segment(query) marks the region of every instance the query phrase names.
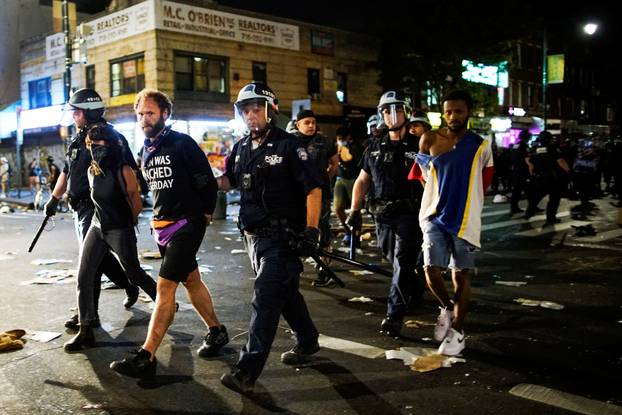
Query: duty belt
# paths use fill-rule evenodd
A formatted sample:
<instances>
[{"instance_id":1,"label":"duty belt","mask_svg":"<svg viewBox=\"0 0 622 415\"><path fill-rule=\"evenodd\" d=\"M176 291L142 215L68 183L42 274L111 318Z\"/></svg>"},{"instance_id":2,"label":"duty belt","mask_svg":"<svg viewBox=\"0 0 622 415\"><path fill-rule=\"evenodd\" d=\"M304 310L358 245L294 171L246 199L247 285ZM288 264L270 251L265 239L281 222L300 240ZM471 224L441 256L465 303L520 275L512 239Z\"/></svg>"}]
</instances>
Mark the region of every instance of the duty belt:
<instances>
[{"instance_id":1,"label":"duty belt","mask_svg":"<svg viewBox=\"0 0 622 415\"><path fill-rule=\"evenodd\" d=\"M406 214L412 214L416 213L413 201L409 199L400 199L392 201L387 201L376 199L370 202L369 210L373 215L385 217L394 217Z\"/></svg>"},{"instance_id":2,"label":"duty belt","mask_svg":"<svg viewBox=\"0 0 622 415\"><path fill-rule=\"evenodd\" d=\"M251 228L244 229L243 233L247 236L251 236L259 238L269 238L276 241L288 241L291 239L292 231L285 219L272 219L268 222Z\"/></svg>"}]
</instances>

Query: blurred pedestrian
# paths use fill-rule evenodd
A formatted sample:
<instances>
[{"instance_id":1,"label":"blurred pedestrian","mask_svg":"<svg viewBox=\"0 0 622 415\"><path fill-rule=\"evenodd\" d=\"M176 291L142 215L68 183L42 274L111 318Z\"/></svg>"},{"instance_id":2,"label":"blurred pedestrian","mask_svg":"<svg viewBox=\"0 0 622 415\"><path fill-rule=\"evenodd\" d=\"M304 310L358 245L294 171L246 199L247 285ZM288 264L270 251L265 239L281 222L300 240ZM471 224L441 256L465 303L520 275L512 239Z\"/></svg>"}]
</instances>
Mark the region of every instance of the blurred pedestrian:
<instances>
[{"instance_id":1,"label":"blurred pedestrian","mask_svg":"<svg viewBox=\"0 0 622 415\"><path fill-rule=\"evenodd\" d=\"M525 213L525 218L529 218L535 214L538 208L538 205L544 196L548 195L549 197L546 209L546 220L543 226L551 226L561 221L556 216L563 190L560 186L566 182L565 176L570 172L570 169L553 140L551 133L545 130L538 135L535 146L530 152L526 159L532 184L532 190L530 191L528 208Z\"/></svg>"}]
</instances>

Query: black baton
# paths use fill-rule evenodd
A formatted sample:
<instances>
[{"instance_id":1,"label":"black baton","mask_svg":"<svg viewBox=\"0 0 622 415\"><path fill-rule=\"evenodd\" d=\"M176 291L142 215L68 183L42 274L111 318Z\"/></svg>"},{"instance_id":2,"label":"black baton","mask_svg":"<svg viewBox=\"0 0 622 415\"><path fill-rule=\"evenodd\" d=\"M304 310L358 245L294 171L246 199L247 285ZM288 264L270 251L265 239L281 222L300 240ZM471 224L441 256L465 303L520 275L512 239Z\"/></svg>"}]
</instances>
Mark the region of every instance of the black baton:
<instances>
[{"instance_id":1,"label":"black baton","mask_svg":"<svg viewBox=\"0 0 622 415\"><path fill-rule=\"evenodd\" d=\"M38 240L47 223L51 216L46 216L38 229L37 233L32 241L28 250L28 252L32 252L32 251Z\"/></svg>"}]
</instances>

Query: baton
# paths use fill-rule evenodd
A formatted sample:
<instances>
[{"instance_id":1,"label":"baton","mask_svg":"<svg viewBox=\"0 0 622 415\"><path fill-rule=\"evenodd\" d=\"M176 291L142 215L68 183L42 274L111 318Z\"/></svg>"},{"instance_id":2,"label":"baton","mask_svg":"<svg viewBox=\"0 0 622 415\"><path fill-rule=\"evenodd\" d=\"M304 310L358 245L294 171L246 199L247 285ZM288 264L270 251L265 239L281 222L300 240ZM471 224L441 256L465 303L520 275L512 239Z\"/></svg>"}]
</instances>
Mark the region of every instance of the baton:
<instances>
[{"instance_id":1,"label":"baton","mask_svg":"<svg viewBox=\"0 0 622 415\"><path fill-rule=\"evenodd\" d=\"M317 255L329 258L351 265L380 274L385 276L392 277L393 273L377 266L376 265L368 264L358 261L341 256L334 253L330 252L320 249ZM314 261L316 259L313 257Z\"/></svg>"},{"instance_id":2,"label":"baton","mask_svg":"<svg viewBox=\"0 0 622 415\"><path fill-rule=\"evenodd\" d=\"M46 216L38 229L36 234L29 247L28 252L32 252L33 249L37 242L47 223L51 216Z\"/></svg>"}]
</instances>

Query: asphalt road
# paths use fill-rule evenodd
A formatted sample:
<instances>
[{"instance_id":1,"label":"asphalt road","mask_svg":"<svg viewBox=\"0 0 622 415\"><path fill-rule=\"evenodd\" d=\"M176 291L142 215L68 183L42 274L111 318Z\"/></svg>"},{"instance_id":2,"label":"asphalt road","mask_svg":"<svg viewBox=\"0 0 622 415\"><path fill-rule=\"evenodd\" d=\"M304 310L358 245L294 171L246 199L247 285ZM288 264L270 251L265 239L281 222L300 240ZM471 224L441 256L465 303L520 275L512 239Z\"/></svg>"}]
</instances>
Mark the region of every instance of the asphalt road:
<instances>
[{"instance_id":1,"label":"asphalt road","mask_svg":"<svg viewBox=\"0 0 622 415\"><path fill-rule=\"evenodd\" d=\"M206 332L180 287L177 299L183 304L158 354L158 376L154 382L144 383L120 377L108 368L109 363L143 342L148 324L151 304L140 302L129 311L123 309L124 291L104 290L99 307L103 327L96 332L97 348L68 356L61 347L71 336L62 326L75 306L75 279L71 278L56 284L22 285L42 269L76 268L78 250L69 214L57 215L54 229L43 234L33 254L25 252L43 216L30 212L0 214L0 331L17 328L63 333L59 338L45 343L28 340L23 350L0 354L0 412L7 414L54 414L58 413L139 414L255 413L344 414L554 414L573 413L558 406L576 399L585 413L619 413L622 402L622 233L616 223L617 212L605 198L597 202L601 210L584 220L572 220L567 200L560 206L561 223L553 228L540 228L545 218L537 216L529 221L507 214L508 205L487 205L484 211L483 251L478 252L477 275L473 281L473 300L466 324L467 348L462 356L467 362L425 373L415 372L400 361L358 355L403 347L437 348L430 339L438 310L433 297L427 292L424 303L407 318L417 323L405 328L398 340L378 334L388 290L388 278L376 275L354 275L346 265L334 265L346 288L313 289L313 270L308 264L300 285L313 318L326 343L313 362L297 369L280 364L279 355L294 345L286 323L282 322L269 360L252 397L242 397L221 386L219 376L230 369L246 339L253 282L247 255L233 251L242 249L233 220L217 221L209 228L198 256L204 268L202 275L213 295L219 317L227 326L232 340L219 358L201 359L195 354ZM519 384L538 385L572 395L569 399L545 398L546 404L509 393ZM156 249L148 230L146 213L139 226L139 251ZM521 305L514 300L521 298L563 304L563 310ZM594 237L575 237L573 227L591 223L598 232ZM363 261L380 263L378 252L365 241ZM73 261L42 267L30 261L47 258ZM356 352L337 343L339 339L360 343ZM153 268L151 275L157 275L159 260L140 260ZM347 301L362 296L373 300L369 303ZM510 287L499 283L520 283Z\"/></svg>"}]
</instances>

